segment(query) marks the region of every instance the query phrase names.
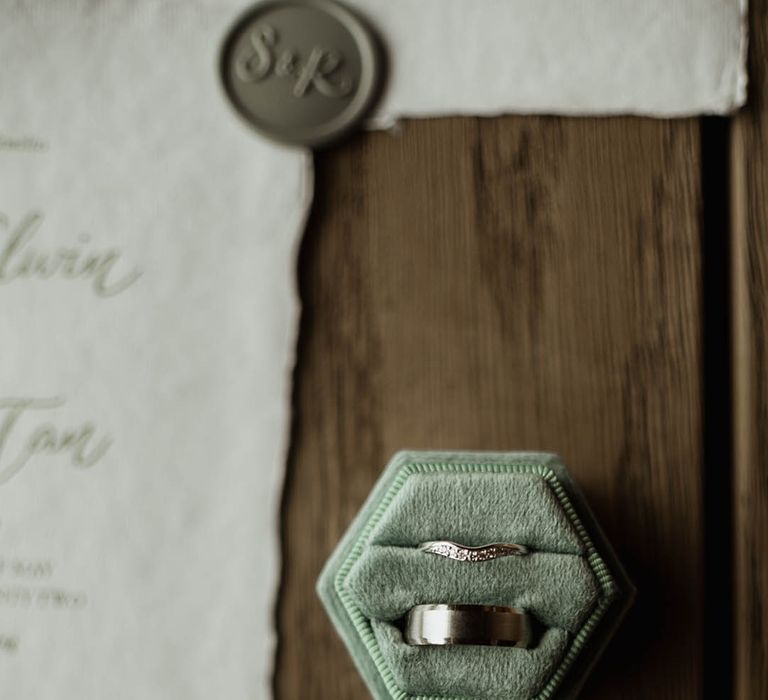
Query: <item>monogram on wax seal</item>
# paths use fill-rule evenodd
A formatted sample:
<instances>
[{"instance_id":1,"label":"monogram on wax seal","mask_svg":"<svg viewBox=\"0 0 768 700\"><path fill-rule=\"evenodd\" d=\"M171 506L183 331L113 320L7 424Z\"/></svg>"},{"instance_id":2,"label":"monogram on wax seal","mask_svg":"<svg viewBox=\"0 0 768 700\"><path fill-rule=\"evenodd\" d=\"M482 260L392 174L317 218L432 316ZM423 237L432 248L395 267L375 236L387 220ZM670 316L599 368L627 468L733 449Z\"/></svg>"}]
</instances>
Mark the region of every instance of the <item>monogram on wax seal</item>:
<instances>
[{"instance_id":1,"label":"monogram on wax seal","mask_svg":"<svg viewBox=\"0 0 768 700\"><path fill-rule=\"evenodd\" d=\"M369 110L377 94L382 72L382 61L377 42L367 25L347 8L333 0L268 0L251 9L237 22L226 40L221 57L221 74L226 92L238 112L262 134L284 143L314 147L328 144L353 129Z\"/></svg>"}]
</instances>

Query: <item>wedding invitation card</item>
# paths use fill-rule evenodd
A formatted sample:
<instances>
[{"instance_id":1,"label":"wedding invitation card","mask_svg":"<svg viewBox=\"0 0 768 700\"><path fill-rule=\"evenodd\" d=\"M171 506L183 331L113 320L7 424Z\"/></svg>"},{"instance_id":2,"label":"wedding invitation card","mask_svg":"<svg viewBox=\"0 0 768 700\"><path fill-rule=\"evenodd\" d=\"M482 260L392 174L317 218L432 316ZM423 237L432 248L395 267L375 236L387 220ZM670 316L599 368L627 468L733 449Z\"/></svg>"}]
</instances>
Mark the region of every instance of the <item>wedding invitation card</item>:
<instances>
[{"instance_id":1,"label":"wedding invitation card","mask_svg":"<svg viewBox=\"0 0 768 700\"><path fill-rule=\"evenodd\" d=\"M232 19L232 11L185 0L17 0L3 7L0 28L0 578L0 697L41 700L249 699L268 696L273 651L272 604L277 582L277 513L289 423L289 398L298 308L294 280L294 256L310 197L308 155L258 139L235 115L221 93L216 68L219 45Z\"/></svg>"}]
</instances>

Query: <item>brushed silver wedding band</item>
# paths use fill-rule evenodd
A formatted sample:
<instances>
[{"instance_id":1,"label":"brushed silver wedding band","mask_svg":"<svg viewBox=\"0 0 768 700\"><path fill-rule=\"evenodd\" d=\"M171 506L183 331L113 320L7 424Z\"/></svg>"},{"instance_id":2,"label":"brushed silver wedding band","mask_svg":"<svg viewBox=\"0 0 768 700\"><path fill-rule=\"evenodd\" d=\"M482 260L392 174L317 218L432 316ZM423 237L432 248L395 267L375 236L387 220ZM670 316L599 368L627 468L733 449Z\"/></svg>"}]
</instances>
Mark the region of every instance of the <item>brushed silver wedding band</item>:
<instances>
[{"instance_id":1,"label":"brushed silver wedding band","mask_svg":"<svg viewBox=\"0 0 768 700\"><path fill-rule=\"evenodd\" d=\"M473 645L527 648L532 642L532 629L530 617L522 610L515 608L498 606L430 604L416 606L409 611L405 619L404 638L407 644L422 646Z\"/></svg>"},{"instance_id":2,"label":"brushed silver wedding band","mask_svg":"<svg viewBox=\"0 0 768 700\"><path fill-rule=\"evenodd\" d=\"M522 545L510 543L496 543L475 547L469 547L450 541L427 541L419 545L419 551L440 556L461 562L482 562L510 556L526 556L529 552L528 548Z\"/></svg>"}]
</instances>

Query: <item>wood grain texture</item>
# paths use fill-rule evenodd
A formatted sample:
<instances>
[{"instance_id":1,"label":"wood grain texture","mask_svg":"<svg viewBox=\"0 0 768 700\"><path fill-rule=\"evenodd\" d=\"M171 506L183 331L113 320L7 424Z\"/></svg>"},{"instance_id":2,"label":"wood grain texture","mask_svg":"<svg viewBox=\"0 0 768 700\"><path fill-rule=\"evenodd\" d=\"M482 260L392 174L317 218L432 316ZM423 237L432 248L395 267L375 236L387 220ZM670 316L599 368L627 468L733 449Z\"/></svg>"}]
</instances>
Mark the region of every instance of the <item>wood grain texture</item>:
<instances>
[{"instance_id":1,"label":"wood grain texture","mask_svg":"<svg viewBox=\"0 0 768 700\"><path fill-rule=\"evenodd\" d=\"M638 602L585 689L584 698L643 698L683 700L702 696L702 543L700 335L701 331L699 129L697 121L665 122L630 119L495 118L409 122L397 133L370 133L317 158L317 202L301 253L300 276L304 311L295 392L296 416L283 515L284 576L278 615L280 642L275 685L277 698L351 700L368 695L313 592L320 569L369 492L391 454L401 448L553 450L563 454L639 590Z\"/></svg>"},{"instance_id":2,"label":"wood grain texture","mask_svg":"<svg viewBox=\"0 0 768 700\"><path fill-rule=\"evenodd\" d=\"M750 97L748 108L734 119L732 144L733 224L732 242L734 394L734 504L736 573L734 582L735 638L734 650L735 696L738 700L768 698L768 237L768 71L765 66L768 55L768 1L751 0Z\"/></svg>"}]
</instances>

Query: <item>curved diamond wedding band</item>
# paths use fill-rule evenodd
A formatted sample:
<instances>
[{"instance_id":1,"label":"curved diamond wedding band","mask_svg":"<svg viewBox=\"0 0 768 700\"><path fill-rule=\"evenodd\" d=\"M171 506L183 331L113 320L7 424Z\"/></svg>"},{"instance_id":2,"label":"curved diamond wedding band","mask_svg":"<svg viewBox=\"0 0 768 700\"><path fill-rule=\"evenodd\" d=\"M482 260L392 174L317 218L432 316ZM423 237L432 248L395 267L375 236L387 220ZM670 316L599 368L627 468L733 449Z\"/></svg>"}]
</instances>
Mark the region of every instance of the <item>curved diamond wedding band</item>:
<instances>
[{"instance_id":1,"label":"curved diamond wedding band","mask_svg":"<svg viewBox=\"0 0 768 700\"><path fill-rule=\"evenodd\" d=\"M406 617L404 632L404 639L408 645L479 645L527 648L532 642L532 629L530 617L524 611L514 608L497 606L432 604L416 606L409 611Z\"/></svg>"},{"instance_id":2,"label":"curved diamond wedding band","mask_svg":"<svg viewBox=\"0 0 768 700\"><path fill-rule=\"evenodd\" d=\"M468 547L449 541L430 541L419 545L420 551L463 562L482 562L509 556L525 556L530 552L525 546L508 543L497 543L476 547Z\"/></svg>"}]
</instances>

